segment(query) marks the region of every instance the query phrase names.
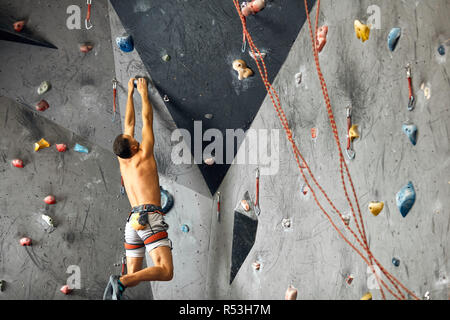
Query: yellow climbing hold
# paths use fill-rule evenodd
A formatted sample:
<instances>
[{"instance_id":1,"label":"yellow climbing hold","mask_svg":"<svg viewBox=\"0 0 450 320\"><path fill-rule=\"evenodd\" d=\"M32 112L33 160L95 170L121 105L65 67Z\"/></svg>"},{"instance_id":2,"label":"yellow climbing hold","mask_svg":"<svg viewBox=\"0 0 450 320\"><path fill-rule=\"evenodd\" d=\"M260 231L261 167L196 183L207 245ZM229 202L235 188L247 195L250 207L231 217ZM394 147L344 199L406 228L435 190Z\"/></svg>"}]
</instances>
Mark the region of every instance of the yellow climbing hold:
<instances>
[{"instance_id":1,"label":"yellow climbing hold","mask_svg":"<svg viewBox=\"0 0 450 320\"><path fill-rule=\"evenodd\" d=\"M364 42L369 39L370 31L370 27L367 25L362 24L359 20L355 20L354 22L354 26L356 35L357 38L362 40L362 42Z\"/></svg>"},{"instance_id":2,"label":"yellow climbing hold","mask_svg":"<svg viewBox=\"0 0 450 320\"><path fill-rule=\"evenodd\" d=\"M384 202L370 202L368 207L371 213L375 216L377 216L382 210L384 206Z\"/></svg>"},{"instance_id":3,"label":"yellow climbing hold","mask_svg":"<svg viewBox=\"0 0 450 320\"><path fill-rule=\"evenodd\" d=\"M372 300L372 294L369 292L365 294L360 300Z\"/></svg>"},{"instance_id":4,"label":"yellow climbing hold","mask_svg":"<svg viewBox=\"0 0 450 320\"><path fill-rule=\"evenodd\" d=\"M34 151L37 151L41 149L50 147L50 145L46 140L42 138L39 142L35 143L34 147L35 145Z\"/></svg>"},{"instance_id":5,"label":"yellow climbing hold","mask_svg":"<svg viewBox=\"0 0 450 320\"><path fill-rule=\"evenodd\" d=\"M358 125L355 124L354 126L353 124L349 130L349 136L351 140L352 138L352 140L356 138L359 138L359 134L357 128L358 130Z\"/></svg>"}]
</instances>

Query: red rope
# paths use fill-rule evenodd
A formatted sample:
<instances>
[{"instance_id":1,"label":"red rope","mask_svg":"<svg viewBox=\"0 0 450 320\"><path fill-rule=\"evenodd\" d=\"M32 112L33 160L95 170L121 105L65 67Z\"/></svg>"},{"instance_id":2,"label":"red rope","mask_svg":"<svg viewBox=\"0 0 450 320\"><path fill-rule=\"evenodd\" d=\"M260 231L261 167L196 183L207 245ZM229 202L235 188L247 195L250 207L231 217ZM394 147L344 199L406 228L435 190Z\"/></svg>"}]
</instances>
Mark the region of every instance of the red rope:
<instances>
[{"instance_id":1,"label":"red rope","mask_svg":"<svg viewBox=\"0 0 450 320\"><path fill-rule=\"evenodd\" d=\"M254 57L262 79L275 109L288 138L292 145L296 161L305 182L311 190L316 203L338 233L361 257L371 268L375 275L378 282L389 291L396 299L401 299L389 289L381 278L380 280L373 267L372 259L374 259L380 269L391 282L397 281L405 290L417 299L417 298L396 279L385 270L373 256L368 247L363 222L361 231L353 207L346 190L343 173L343 163L345 167L347 175L349 178L353 194L355 198L361 221L362 221L362 216L356 196L356 192L350 177L340 146L335 121L330 107L328 94L326 90L326 85L320 70L318 63L318 53L316 48L311 26L307 5L305 2L305 7L307 14L311 37L313 42L313 49L324 96L329 114L330 120L340 153L340 160L341 178L347 199L352 209L352 212L359 232L363 239L364 245L350 227L346 225L342 215L329 198L315 178L305 160L298 149L292 137L292 133L289 127L285 114L283 110L277 93L268 80L267 69L259 49L255 46L251 37L246 27L246 21L240 9L239 0L233 0L237 11L241 19L244 36L248 42ZM334 223L329 215L322 206L318 200L315 192L312 188L302 169L306 168L316 186L317 186L334 210L340 217L344 224L364 250L369 254L370 263L362 254L342 233ZM317 13L315 29L317 35L318 17ZM394 282L394 285L401 295L404 299L404 297ZM261 62L264 72L261 70L260 62ZM318 1L318 11L320 4L320 0ZM385 293L382 291L383 299ZM254 54L256 50L259 54Z\"/></svg>"}]
</instances>

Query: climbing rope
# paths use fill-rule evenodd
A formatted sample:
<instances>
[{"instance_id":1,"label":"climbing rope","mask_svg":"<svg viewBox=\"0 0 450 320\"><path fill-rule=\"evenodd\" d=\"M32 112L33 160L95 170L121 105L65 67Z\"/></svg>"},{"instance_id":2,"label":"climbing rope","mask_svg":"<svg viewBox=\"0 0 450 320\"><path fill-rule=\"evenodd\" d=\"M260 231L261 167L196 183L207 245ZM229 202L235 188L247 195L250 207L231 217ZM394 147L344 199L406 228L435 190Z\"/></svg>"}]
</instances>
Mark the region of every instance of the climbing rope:
<instances>
[{"instance_id":1,"label":"climbing rope","mask_svg":"<svg viewBox=\"0 0 450 320\"><path fill-rule=\"evenodd\" d=\"M247 41L254 57L260 74L266 89L288 138L293 150L295 159L298 165L303 178L306 184L311 191L314 199L316 203L338 233L344 240L348 244L353 248L370 267L375 276L380 288L384 300L385 298L384 292L381 286L385 287L395 298L400 299L400 297L393 293L383 280L379 278L373 266L373 260L375 262L386 277L392 283L403 299L406 299L396 284L397 283L414 298L418 299L415 295L385 270L377 260L373 256L368 246L360 208L356 195L356 192L343 156L342 150L340 146L338 133L325 84L320 68L315 38L312 33L311 23L307 7L306 0L305 1L305 6L313 47L314 56L316 61L316 66L321 84L324 97L326 103L330 121L337 144L340 156L340 165L341 179L346 197L352 211L358 231L362 238L364 244L346 223L341 213L335 206L313 175L306 161L300 152L292 136L292 131L290 130L286 116L282 108L278 94L269 81L266 66L260 51L254 44L252 38L247 29L246 20L241 11L239 4L239 0L232 0L235 6L241 20L243 32L243 36ZM333 209L339 216L344 224L359 244L368 254L369 260L344 236L320 203L315 192L312 188L302 169L306 169L314 183L319 189ZM349 180L352 191L354 196L361 221L362 230L359 226L358 220L355 213L354 208L347 191L344 178L344 168ZM318 19L320 4L318 0L315 30L317 35L318 23Z\"/></svg>"}]
</instances>

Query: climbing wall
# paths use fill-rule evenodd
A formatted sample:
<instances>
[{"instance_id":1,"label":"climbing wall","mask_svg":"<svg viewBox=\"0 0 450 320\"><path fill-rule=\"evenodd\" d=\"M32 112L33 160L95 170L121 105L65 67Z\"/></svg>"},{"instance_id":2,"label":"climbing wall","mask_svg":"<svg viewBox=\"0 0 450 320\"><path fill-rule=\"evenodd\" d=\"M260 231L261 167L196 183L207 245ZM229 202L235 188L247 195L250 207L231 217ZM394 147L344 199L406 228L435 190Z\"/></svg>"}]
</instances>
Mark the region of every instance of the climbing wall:
<instances>
[{"instance_id":1,"label":"climbing wall","mask_svg":"<svg viewBox=\"0 0 450 320\"><path fill-rule=\"evenodd\" d=\"M1 2L1 11L12 19L27 18L27 26L34 35L55 45L58 50L0 41L0 278L5 284L0 299L101 299L109 274L119 274L123 248L123 226L130 206L125 196L120 195L120 173L111 146L114 137L122 131L128 77L142 75L156 81L156 75L135 50L126 54L117 48L114 39L128 31L110 1L92 1L92 29L84 29L85 1L23 1ZM321 2L319 26L328 25L327 42L319 55L339 133L341 145L345 151L347 129L346 106L352 105L352 122L358 125L359 138L354 139L355 159L347 161L361 206L370 249L382 265L420 298L448 299L449 247L449 116L449 2L444 0L427 1L371 1L331 0ZM342 240L316 205L310 191L305 188L291 149L269 98L256 105L247 129L278 130L277 155L272 164L273 174L268 174L260 163L260 215L249 214L251 226L243 216L240 203L245 197L254 211L256 163L231 165L218 189L221 201L219 221L216 213L216 198L197 165L174 165L170 156L174 144L170 137L177 125L161 96L166 92L152 82L150 94L155 116L155 147L161 185L175 196L175 205L166 218L173 243L174 279L170 282L143 284L126 292L126 299L282 299L289 284L298 288L298 299L360 299L367 291L380 300L382 295L374 286L373 275L359 256ZM289 21L301 30L285 58L277 56L268 32L258 33L253 24L280 18L286 1L273 0L268 7L247 21L256 45L267 53L266 63L278 62L280 70L269 76L279 94L295 140L313 173L337 207L344 213L350 213L340 183L338 156L313 58L308 27L302 19ZM230 1L230 6L224 23L235 31L224 36L229 76L245 95L245 82L239 83L229 63L242 44L241 22ZM370 31L370 39L363 43L356 38L353 24L356 19L366 23L373 15L367 11L372 5L380 9L380 25ZM416 201L408 215L403 217L396 206L396 193L410 181L415 185ZM70 276L70 266L80 267L81 287L65 297L59 290ZM81 7L81 30L67 30L67 9L71 4ZM411 66L412 89L416 99L414 110L407 111L409 93L405 67L408 62ZM417 144L413 146L401 128L404 123L412 123L418 127ZM388 50L387 37L393 27L401 27L401 36L394 51ZM136 1L132 9L145 19L150 1ZM375 217L367 208L371 201L384 201L384 209ZM117 79L117 114L113 122L112 77ZM43 80L49 80L53 88L42 96L36 94L37 87ZM32 144L45 137L52 146L34 153ZM260 143L250 142L238 151L259 154ZM35 111L34 106L42 97L49 102L50 108L44 112ZM137 136L140 140L140 100L135 98ZM252 65L255 76L249 81L263 91L256 66ZM32 247L22 247L18 241L25 235L33 239ZM93 43L93 50L83 54L78 47L85 42ZM73 151L75 143L88 147L88 155ZM57 227L51 229L42 218L42 214L52 217ZM24 161L25 168L14 168L10 162L18 157ZM56 205L47 205L42 200L49 194L56 196ZM54 143L67 143L68 151L58 154ZM328 210L346 236L351 237L332 211ZM314 25L316 5L310 8ZM189 232L182 232L181 225L189 226ZM441 45L448 53L437 53ZM354 278L350 285L346 280L350 274ZM393 257L400 262L397 267L392 263ZM165 11L168 16L177 12Z\"/></svg>"},{"instance_id":2,"label":"climbing wall","mask_svg":"<svg viewBox=\"0 0 450 320\"><path fill-rule=\"evenodd\" d=\"M443 44L448 53L450 2L437 0L431 5L425 1L322 1L318 26L328 25L327 42L319 56L343 150L346 146L346 106L353 106L352 121L359 126L360 138L354 140L355 159L347 161L361 206L369 244L374 255L387 270L422 299L428 290L430 299L448 299L449 253L449 169L449 102L450 97L449 82L450 61L447 54L440 56L437 48ZM279 129L279 172L260 177L260 213L255 243L231 285L228 278L232 267L235 208L247 190L255 196L255 165L236 165L231 167L219 190L221 194L222 220L212 224L211 254L207 286L208 297L222 299L282 299L289 284L298 288L298 299L359 299L367 292L371 292L374 299L381 299L380 291L374 288L374 278L361 258L343 241L316 205L310 192L303 193L303 181L292 152L271 102L267 96L250 129ZM304 26L274 83L278 92L295 140L313 173L337 207L345 214L350 212L340 181L339 160L314 62L308 28ZM353 26L354 19L366 22L369 18L367 8L376 4L380 9L381 29L372 29L369 40L363 43L356 38ZM413 182L417 201L404 219L396 206L396 193L409 181ZM416 102L414 111L408 111L408 84L405 67L411 63L411 75ZM401 28L402 34L394 53L387 48L387 36L393 27ZM417 143L414 147L402 130L402 125L408 121L418 126ZM384 201L384 208L377 217L367 209L370 201ZM345 236L352 238L332 210L328 210ZM422 83L432 94L427 99L421 87ZM266 46L263 37L255 43L260 48ZM290 229L282 226L283 219L290 219ZM258 147L254 143L248 153L258 153ZM350 274L355 278L350 285L345 281ZM317 128L316 138L312 139L311 128ZM393 265L393 257L401 261L398 267ZM299 71L302 75L301 85L297 81ZM353 217L349 225L356 230ZM313 28L316 7L312 10ZM259 270L255 270L255 262L260 264Z\"/></svg>"}]
</instances>

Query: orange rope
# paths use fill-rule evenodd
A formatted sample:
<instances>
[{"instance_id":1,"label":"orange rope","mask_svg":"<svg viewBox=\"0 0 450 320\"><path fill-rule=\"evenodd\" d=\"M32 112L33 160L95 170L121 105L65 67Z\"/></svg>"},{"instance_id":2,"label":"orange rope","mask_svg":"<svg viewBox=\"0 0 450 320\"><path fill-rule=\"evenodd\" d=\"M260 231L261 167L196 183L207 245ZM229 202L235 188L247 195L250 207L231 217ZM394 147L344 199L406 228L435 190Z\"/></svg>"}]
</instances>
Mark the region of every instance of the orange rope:
<instances>
[{"instance_id":1,"label":"orange rope","mask_svg":"<svg viewBox=\"0 0 450 320\"><path fill-rule=\"evenodd\" d=\"M400 284L400 286L417 299L417 298L396 279L385 270L373 256L368 247L363 222L361 232L353 207L347 192L344 180L342 165L344 163L347 175L349 178L354 197L355 197L360 218L362 223L362 216L356 196L356 192L354 187L340 147L335 121L331 109L331 105L329 109L329 98L326 89L326 85L320 70L317 57L316 62L324 96L329 114L331 125L335 134L335 138L337 137L338 150L340 151L340 161L341 177L348 202L351 206L353 215L359 232L363 239L364 245L351 228L345 224L343 217L339 211L334 205L315 178L305 160L298 149L292 137L292 133L289 127L287 119L282 107L277 93L268 80L267 69L259 49L255 46L246 26L246 20L241 11L238 0L233 0L237 11L241 19L243 30L243 36L248 42L256 62L260 74L271 100L293 149L295 158L305 182L311 191L316 203L338 233L361 257L371 268L376 277L378 283L387 289L396 299L401 299L389 289L382 279L376 274L372 264L372 257L392 284L394 280ZM362 254L342 233L322 206L318 200L315 192L312 188L302 169L306 168L316 186L317 186L328 202L339 216L344 224L364 250L369 254L370 263ZM305 7L310 28L310 33L313 43L313 49L315 57L318 56L312 31L307 7L305 2ZM318 13L316 19L316 33L317 35L318 18ZM394 285L399 293L404 298L402 293L394 283ZM263 65L264 73L262 70L259 61ZM384 293L380 285L380 287L384 299ZM319 11L320 0L317 7Z\"/></svg>"}]
</instances>

